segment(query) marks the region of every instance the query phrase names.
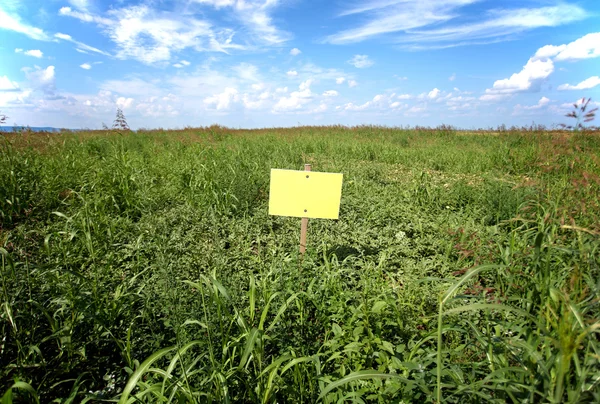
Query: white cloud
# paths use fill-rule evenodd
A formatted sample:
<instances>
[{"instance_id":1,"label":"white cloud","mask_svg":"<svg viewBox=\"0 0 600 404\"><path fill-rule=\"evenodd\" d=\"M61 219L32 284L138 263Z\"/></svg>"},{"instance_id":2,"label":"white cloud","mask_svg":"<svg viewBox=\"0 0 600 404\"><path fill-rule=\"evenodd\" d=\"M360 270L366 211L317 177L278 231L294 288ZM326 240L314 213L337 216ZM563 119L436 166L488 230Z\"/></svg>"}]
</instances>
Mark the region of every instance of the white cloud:
<instances>
[{"instance_id":1,"label":"white cloud","mask_svg":"<svg viewBox=\"0 0 600 404\"><path fill-rule=\"evenodd\" d=\"M343 81L347 80L343 77L340 77L336 78L336 84L341 84L345 82Z\"/></svg>"},{"instance_id":2,"label":"white cloud","mask_svg":"<svg viewBox=\"0 0 600 404\"><path fill-rule=\"evenodd\" d=\"M600 77L598 76L593 76L581 82L576 85L565 84L558 86L558 90L581 90L590 89L600 85Z\"/></svg>"},{"instance_id":3,"label":"white cloud","mask_svg":"<svg viewBox=\"0 0 600 404\"><path fill-rule=\"evenodd\" d=\"M129 108L132 104L134 100L135 99L131 98L119 97L116 101L116 103L117 107L121 109L125 109Z\"/></svg>"},{"instance_id":4,"label":"white cloud","mask_svg":"<svg viewBox=\"0 0 600 404\"><path fill-rule=\"evenodd\" d=\"M372 101L368 101L363 104L359 105L357 105L351 102L344 105L343 109L347 111L360 111L364 110L368 108L372 105Z\"/></svg>"},{"instance_id":5,"label":"white cloud","mask_svg":"<svg viewBox=\"0 0 600 404\"><path fill-rule=\"evenodd\" d=\"M10 80L7 76L0 76L0 91L14 91L19 89L19 85L15 82Z\"/></svg>"},{"instance_id":6,"label":"white cloud","mask_svg":"<svg viewBox=\"0 0 600 404\"><path fill-rule=\"evenodd\" d=\"M103 25L110 25L113 23L110 19L102 17L83 11L76 11L69 7L62 7L59 11L59 15L73 17L85 22L92 22Z\"/></svg>"},{"instance_id":7,"label":"white cloud","mask_svg":"<svg viewBox=\"0 0 600 404\"><path fill-rule=\"evenodd\" d=\"M190 66L191 63L189 61L185 60L181 60L181 61L172 65L173 67L178 68L182 68L188 66Z\"/></svg>"},{"instance_id":8,"label":"white cloud","mask_svg":"<svg viewBox=\"0 0 600 404\"><path fill-rule=\"evenodd\" d=\"M110 9L107 13L108 18L87 12L74 11L69 7L63 7L59 13L65 16L73 17L85 22L95 23L102 27L102 31L117 45L116 57L123 59L133 58L147 64L169 61L173 52L178 52L187 48L192 48L197 51L210 51L227 53L231 49L245 49L243 45L233 43L234 31L228 28L216 29L210 22L191 17L191 15L152 9L146 5L140 5L127 7Z\"/></svg>"},{"instance_id":9,"label":"white cloud","mask_svg":"<svg viewBox=\"0 0 600 404\"><path fill-rule=\"evenodd\" d=\"M351 88L356 87L358 85L357 81L353 80L348 80L348 86Z\"/></svg>"},{"instance_id":10,"label":"white cloud","mask_svg":"<svg viewBox=\"0 0 600 404\"><path fill-rule=\"evenodd\" d=\"M273 107L273 112L280 112L291 111L300 109L307 104L313 99L314 95L310 89L312 83L312 79L308 79L299 85L299 91L294 91L288 96L281 97Z\"/></svg>"},{"instance_id":11,"label":"white cloud","mask_svg":"<svg viewBox=\"0 0 600 404\"><path fill-rule=\"evenodd\" d=\"M485 94L481 96L480 95L479 100L484 101L499 101L504 99L510 96L510 94Z\"/></svg>"},{"instance_id":12,"label":"white cloud","mask_svg":"<svg viewBox=\"0 0 600 404\"><path fill-rule=\"evenodd\" d=\"M240 97L237 89L231 87L227 87L222 93L214 95L205 99L204 100L205 105L215 108L217 110L228 110L234 102L240 101Z\"/></svg>"},{"instance_id":13,"label":"white cloud","mask_svg":"<svg viewBox=\"0 0 600 404\"><path fill-rule=\"evenodd\" d=\"M85 64L81 64L79 67L85 70L89 70L91 69L91 65L88 63L83 63Z\"/></svg>"},{"instance_id":14,"label":"white cloud","mask_svg":"<svg viewBox=\"0 0 600 404\"><path fill-rule=\"evenodd\" d=\"M448 0L434 1L412 0L381 0L361 3L342 12L342 16L361 14L363 23L356 27L340 31L325 38L324 42L335 44L354 43L385 35L390 36L400 43L425 44L422 48L432 47L464 45L475 42L486 43L510 39L510 36L521 32L541 27L553 27L587 18L589 14L579 6L561 3L555 6L532 8L489 8L499 4L494 2L485 3L478 0ZM478 11L478 22L469 22L467 7L474 3L479 3L484 10Z\"/></svg>"},{"instance_id":15,"label":"white cloud","mask_svg":"<svg viewBox=\"0 0 600 404\"><path fill-rule=\"evenodd\" d=\"M454 73L447 79L450 81L454 81L456 78L456 74Z\"/></svg>"},{"instance_id":16,"label":"white cloud","mask_svg":"<svg viewBox=\"0 0 600 404\"><path fill-rule=\"evenodd\" d=\"M357 68L366 68L371 66L375 63L373 61L369 59L368 55L354 55L354 57L350 60L347 62Z\"/></svg>"},{"instance_id":17,"label":"white cloud","mask_svg":"<svg viewBox=\"0 0 600 404\"><path fill-rule=\"evenodd\" d=\"M286 93L288 92L288 88L287 86L285 87L277 88L276 91L276 93Z\"/></svg>"},{"instance_id":18,"label":"white cloud","mask_svg":"<svg viewBox=\"0 0 600 404\"><path fill-rule=\"evenodd\" d=\"M424 105L418 105L414 106L407 110L407 114L418 114L422 112L426 111L427 107L423 104Z\"/></svg>"},{"instance_id":19,"label":"white cloud","mask_svg":"<svg viewBox=\"0 0 600 404\"><path fill-rule=\"evenodd\" d=\"M55 79L55 66L48 66L45 70L38 67L34 70L27 68L22 69L26 73L26 77L32 82L39 86L43 86L54 85Z\"/></svg>"},{"instance_id":20,"label":"white cloud","mask_svg":"<svg viewBox=\"0 0 600 404\"><path fill-rule=\"evenodd\" d=\"M303 91L309 89L313 81L312 79L309 79L303 82L299 85L299 89Z\"/></svg>"},{"instance_id":21,"label":"white cloud","mask_svg":"<svg viewBox=\"0 0 600 404\"><path fill-rule=\"evenodd\" d=\"M49 66L44 69L36 65L34 69L27 67L20 69L25 73L30 89L34 90L39 93L37 99L38 104L43 104L47 101L51 101L55 100L64 99L64 97L56 93L55 80L56 82L55 73L55 66Z\"/></svg>"},{"instance_id":22,"label":"white cloud","mask_svg":"<svg viewBox=\"0 0 600 404\"><path fill-rule=\"evenodd\" d=\"M273 24L273 20L270 15L272 9L282 2L278 0L192 0L198 3L210 5L218 9L227 7L231 7L235 17L250 30L250 34L257 40L268 45L275 45L283 43L290 39L291 35L279 29Z\"/></svg>"},{"instance_id":23,"label":"white cloud","mask_svg":"<svg viewBox=\"0 0 600 404\"><path fill-rule=\"evenodd\" d=\"M440 91L438 88L434 88L434 89L430 91L427 95L428 98L433 100L439 97L440 93Z\"/></svg>"},{"instance_id":24,"label":"white cloud","mask_svg":"<svg viewBox=\"0 0 600 404\"><path fill-rule=\"evenodd\" d=\"M257 66L249 63L244 62L231 68L237 75L240 79L244 81L257 82L261 82L262 80L259 70Z\"/></svg>"},{"instance_id":25,"label":"white cloud","mask_svg":"<svg viewBox=\"0 0 600 404\"><path fill-rule=\"evenodd\" d=\"M536 111L541 110L548 106L551 101L548 97L542 96L536 105L524 105L518 104L514 106L513 111L513 115L532 114L536 114L535 110ZM531 111L529 113L526 111Z\"/></svg>"},{"instance_id":26,"label":"white cloud","mask_svg":"<svg viewBox=\"0 0 600 404\"><path fill-rule=\"evenodd\" d=\"M407 100L412 98L414 97L410 94L401 94L397 96L397 99L403 100Z\"/></svg>"},{"instance_id":27,"label":"white cloud","mask_svg":"<svg viewBox=\"0 0 600 404\"><path fill-rule=\"evenodd\" d=\"M600 56L600 33L590 33L568 44L559 46L547 45L538 49L519 73L515 73L509 78L495 81L492 89L486 89L485 94L479 98L483 101L496 101L520 92L538 92L545 81L555 70L554 61L573 61ZM588 89L597 86L598 77L594 76L576 85L564 84L558 87L559 90L582 89Z\"/></svg>"},{"instance_id":28,"label":"white cloud","mask_svg":"<svg viewBox=\"0 0 600 404\"><path fill-rule=\"evenodd\" d=\"M24 54L30 56L38 58L42 58L43 56L43 52L39 50L27 50L29 51L25 51Z\"/></svg>"},{"instance_id":29,"label":"white cloud","mask_svg":"<svg viewBox=\"0 0 600 404\"><path fill-rule=\"evenodd\" d=\"M76 50L82 53L86 53L91 52L101 54L106 56L110 56L110 54L101 50L78 41L72 38L69 34L57 33L53 36L58 39L67 41L76 44Z\"/></svg>"},{"instance_id":30,"label":"white cloud","mask_svg":"<svg viewBox=\"0 0 600 404\"><path fill-rule=\"evenodd\" d=\"M290 50L290 55L295 56L300 55L298 54L302 53L298 48L294 48Z\"/></svg>"},{"instance_id":31,"label":"white cloud","mask_svg":"<svg viewBox=\"0 0 600 404\"><path fill-rule=\"evenodd\" d=\"M298 75L298 72L294 70L291 70L286 73L286 74L291 77L294 77Z\"/></svg>"},{"instance_id":32,"label":"white cloud","mask_svg":"<svg viewBox=\"0 0 600 404\"><path fill-rule=\"evenodd\" d=\"M537 59L554 58L555 61L574 61L591 58L600 57L600 32L596 33L590 33L570 43L556 46L552 45L547 45L539 49L533 57Z\"/></svg>"},{"instance_id":33,"label":"white cloud","mask_svg":"<svg viewBox=\"0 0 600 404\"><path fill-rule=\"evenodd\" d=\"M509 78L495 81L492 89L486 89L486 95L479 99L486 101L500 99L502 95L508 95L520 92L535 92L540 91L542 83L547 79L554 70L554 65L551 59L544 60L531 58L520 72L514 74Z\"/></svg>"},{"instance_id":34,"label":"white cloud","mask_svg":"<svg viewBox=\"0 0 600 404\"><path fill-rule=\"evenodd\" d=\"M31 50L25 51L21 48L16 48L15 51L15 53L22 53L26 55L38 58L42 58L43 56L43 52L39 50Z\"/></svg>"},{"instance_id":35,"label":"white cloud","mask_svg":"<svg viewBox=\"0 0 600 404\"><path fill-rule=\"evenodd\" d=\"M328 97L334 97L339 95L337 91L333 90L328 90L323 93L323 96Z\"/></svg>"},{"instance_id":36,"label":"white cloud","mask_svg":"<svg viewBox=\"0 0 600 404\"><path fill-rule=\"evenodd\" d=\"M0 30L2 29L17 32L25 35L33 39L38 40L49 40L48 36L41 28L34 27L22 22L19 16L7 13L0 7Z\"/></svg>"},{"instance_id":37,"label":"white cloud","mask_svg":"<svg viewBox=\"0 0 600 404\"><path fill-rule=\"evenodd\" d=\"M328 107L325 103L321 103L318 107L310 111L310 112L315 113L321 113L327 111Z\"/></svg>"}]
</instances>

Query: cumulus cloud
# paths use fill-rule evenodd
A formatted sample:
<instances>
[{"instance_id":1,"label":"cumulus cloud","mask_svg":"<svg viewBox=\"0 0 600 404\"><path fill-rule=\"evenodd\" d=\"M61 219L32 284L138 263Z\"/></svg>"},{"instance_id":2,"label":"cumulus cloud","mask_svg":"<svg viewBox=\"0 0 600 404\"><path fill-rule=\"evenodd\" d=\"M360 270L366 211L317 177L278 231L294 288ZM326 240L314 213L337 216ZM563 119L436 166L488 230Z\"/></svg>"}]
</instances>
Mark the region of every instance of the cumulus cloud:
<instances>
[{"instance_id":1,"label":"cumulus cloud","mask_svg":"<svg viewBox=\"0 0 600 404\"><path fill-rule=\"evenodd\" d=\"M116 104L118 108L122 109L126 109L130 107L133 103L134 99L132 98L119 97L116 101Z\"/></svg>"},{"instance_id":2,"label":"cumulus cloud","mask_svg":"<svg viewBox=\"0 0 600 404\"><path fill-rule=\"evenodd\" d=\"M289 96L285 96L281 97L273 107L273 112L280 112L291 111L300 109L307 104L313 99L314 95L311 90L310 87L312 83L312 79L308 79L299 85L299 90L290 93Z\"/></svg>"},{"instance_id":3,"label":"cumulus cloud","mask_svg":"<svg viewBox=\"0 0 600 404\"><path fill-rule=\"evenodd\" d=\"M28 85L35 95L36 93L38 103L43 103L46 101L64 99L64 97L56 93L56 89L55 84L56 80L55 73L55 66L48 66L44 69L36 65L34 69L27 67L23 68L22 70L25 74L28 81Z\"/></svg>"},{"instance_id":4,"label":"cumulus cloud","mask_svg":"<svg viewBox=\"0 0 600 404\"><path fill-rule=\"evenodd\" d=\"M21 53L30 56L38 58L42 58L43 56L43 52L39 50L29 50L25 51L21 48L16 48L15 51L15 53Z\"/></svg>"},{"instance_id":5,"label":"cumulus cloud","mask_svg":"<svg viewBox=\"0 0 600 404\"><path fill-rule=\"evenodd\" d=\"M294 77L298 75L298 72L294 70L289 70L286 74L290 77Z\"/></svg>"},{"instance_id":6,"label":"cumulus cloud","mask_svg":"<svg viewBox=\"0 0 600 404\"><path fill-rule=\"evenodd\" d=\"M6 76L0 76L0 91L14 91L19 90L19 86L17 82L12 81Z\"/></svg>"},{"instance_id":7,"label":"cumulus cloud","mask_svg":"<svg viewBox=\"0 0 600 404\"><path fill-rule=\"evenodd\" d=\"M542 85L554 71L556 62L581 60L600 56L600 33L590 33L570 43L556 46L548 45L542 47L537 50L520 72L514 74L509 78L495 81L491 89L486 89L485 94L479 98L483 101L496 101L520 92L539 92ZM564 84L559 86L559 90L589 89L598 85L596 75L576 85Z\"/></svg>"},{"instance_id":8,"label":"cumulus cloud","mask_svg":"<svg viewBox=\"0 0 600 404\"><path fill-rule=\"evenodd\" d=\"M551 75L554 70L554 63L549 59L544 60L540 59L530 58L526 65L522 69L519 73L515 73L509 78L495 81L491 89L486 89L486 94L479 99L486 101L498 100L515 93L524 92L536 92L540 91L542 83Z\"/></svg>"},{"instance_id":9,"label":"cumulus cloud","mask_svg":"<svg viewBox=\"0 0 600 404\"><path fill-rule=\"evenodd\" d=\"M600 57L600 32L596 33L590 33L570 43L556 46L554 45L547 45L539 49L534 55L534 59L541 59L552 58L556 61L576 61L591 58Z\"/></svg>"},{"instance_id":10,"label":"cumulus cloud","mask_svg":"<svg viewBox=\"0 0 600 404\"><path fill-rule=\"evenodd\" d=\"M354 55L354 57L347 62L357 68L366 68L371 66L375 63L373 61L369 59L368 55Z\"/></svg>"},{"instance_id":11,"label":"cumulus cloud","mask_svg":"<svg viewBox=\"0 0 600 404\"><path fill-rule=\"evenodd\" d=\"M551 101L548 97L542 96L536 105L524 105L518 104L514 106L513 111L513 115L518 115L535 114L539 113L538 111L543 109L549 105Z\"/></svg>"},{"instance_id":12,"label":"cumulus cloud","mask_svg":"<svg viewBox=\"0 0 600 404\"><path fill-rule=\"evenodd\" d=\"M454 81L456 78L456 74L454 73L447 79L450 81Z\"/></svg>"},{"instance_id":13,"label":"cumulus cloud","mask_svg":"<svg viewBox=\"0 0 600 404\"><path fill-rule=\"evenodd\" d=\"M38 58L42 58L43 56L43 52L39 50L27 50L29 51L25 51L24 54L30 56Z\"/></svg>"},{"instance_id":14,"label":"cumulus cloud","mask_svg":"<svg viewBox=\"0 0 600 404\"><path fill-rule=\"evenodd\" d=\"M92 66L88 63L84 63L79 66L79 67L85 70L90 70Z\"/></svg>"},{"instance_id":15,"label":"cumulus cloud","mask_svg":"<svg viewBox=\"0 0 600 404\"><path fill-rule=\"evenodd\" d=\"M356 87L358 85L357 81L353 80L349 80L348 82L348 86L351 88Z\"/></svg>"},{"instance_id":16,"label":"cumulus cloud","mask_svg":"<svg viewBox=\"0 0 600 404\"><path fill-rule=\"evenodd\" d=\"M302 53L298 48L294 48L290 50L290 55L295 56L300 55L298 54Z\"/></svg>"},{"instance_id":17,"label":"cumulus cloud","mask_svg":"<svg viewBox=\"0 0 600 404\"><path fill-rule=\"evenodd\" d=\"M347 80L343 77L340 77L336 78L336 84L341 84L345 82L343 81Z\"/></svg>"},{"instance_id":18,"label":"cumulus cloud","mask_svg":"<svg viewBox=\"0 0 600 404\"><path fill-rule=\"evenodd\" d=\"M434 89L430 91L427 95L427 98L434 100L434 99L438 98L440 94L440 90L438 88L434 88Z\"/></svg>"},{"instance_id":19,"label":"cumulus cloud","mask_svg":"<svg viewBox=\"0 0 600 404\"><path fill-rule=\"evenodd\" d=\"M204 104L219 111L222 110L226 110L230 109L233 103L239 101L240 97L237 88L227 87L223 92L204 99Z\"/></svg>"},{"instance_id":20,"label":"cumulus cloud","mask_svg":"<svg viewBox=\"0 0 600 404\"><path fill-rule=\"evenodd\" d=\"M333 97L338 96L338 92L334 90L328 90L323 93L323 96L328 97Z\"/></svg>"},{"instance_id":21,"label":"cumulus cloud","mask_svg":"<svg viewBox=\"0 0 600 404\"><path fill-rule=\"evenodd\" d=\"M29 68L24 68L23 70L25 73L28 80L38 87L42 87L53 86L55 82L55 66L49 66L45 69L37 67L33 70Z\"/></svg>"},{"instance_id":22,"label":"cumulus cloud","mask_svg":"<svg viewBox=\"0 0 600 404\"><path fill-rule=\"evenodd\" d=\"M593 76L581 82L576 85L564 84L558 86L558 90L581 90L590 89L600 85L600 77L598 76Z\"/></svg>"}]
</instances>

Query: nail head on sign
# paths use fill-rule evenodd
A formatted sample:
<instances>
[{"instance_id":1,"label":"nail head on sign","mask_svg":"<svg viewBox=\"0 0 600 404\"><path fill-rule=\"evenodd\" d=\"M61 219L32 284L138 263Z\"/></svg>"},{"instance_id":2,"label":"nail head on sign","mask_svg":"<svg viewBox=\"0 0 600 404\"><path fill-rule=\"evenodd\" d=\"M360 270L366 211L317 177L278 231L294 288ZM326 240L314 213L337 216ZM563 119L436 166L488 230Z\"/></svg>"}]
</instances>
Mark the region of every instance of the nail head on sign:
<instances>
[{"instance_id":1,"label":"nail head on sign","mask_svg":"<svg viewBox=\"0 0 600 404\"><path fill-rule=\"evenodd\" d=\"M307 209L304 209L305 214L307 211Z\"/></svg>"},{"instance_id":2,"label":"nail head on sign","mask_svg":"<svg viewBox=\"0 0 600 404\"><path fill-rule=\"evenodd\" d=\"M306 175L307 180L309 177L309 175Z\"/></svg>"}]
</instances>

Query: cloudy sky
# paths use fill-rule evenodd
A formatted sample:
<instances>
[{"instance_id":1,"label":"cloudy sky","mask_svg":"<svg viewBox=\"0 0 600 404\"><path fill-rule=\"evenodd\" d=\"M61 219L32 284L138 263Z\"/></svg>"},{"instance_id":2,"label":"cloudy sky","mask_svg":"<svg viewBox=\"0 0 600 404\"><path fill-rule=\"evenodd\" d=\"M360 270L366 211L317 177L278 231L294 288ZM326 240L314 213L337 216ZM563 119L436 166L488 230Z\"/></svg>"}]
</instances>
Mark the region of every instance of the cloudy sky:
<instances>
[{"instance_id":1,"label":"cloudy sky","mask_svg":"<svg viewBox=\"0 0 600 404\"><path fill-rule=\"evenodd\" d=\"M312 0L0 0L0 112L9 116L9 124L79 128L100 128L103 122L111 126L117 107L122 108L132 128L203 126L216 123L233 127L260 127L328 124L437 125L443 123L465 128L569 122L564 116L571 103L584 96L600 102L600 0Z\"/></svg>"}]
</instances>

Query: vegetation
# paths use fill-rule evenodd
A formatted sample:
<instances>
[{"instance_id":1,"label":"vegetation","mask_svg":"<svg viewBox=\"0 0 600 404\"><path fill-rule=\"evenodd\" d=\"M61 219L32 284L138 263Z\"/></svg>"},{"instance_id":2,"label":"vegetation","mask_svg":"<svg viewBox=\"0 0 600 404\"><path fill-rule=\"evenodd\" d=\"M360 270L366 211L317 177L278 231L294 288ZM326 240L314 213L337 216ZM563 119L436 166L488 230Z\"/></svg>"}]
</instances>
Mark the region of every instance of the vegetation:
<instances>
[{"instance_id":1,"label":"vegetation","mask_svg":"<svg viewBox=\"0 0 600 404\"><path fill-rule=\"evenodd\" d=\"M215 127L175 131L113 132L5 135L0 156L0 328L0 377L4 402L78 402L111 400L123 403L146 402L382 402L600 402L600 343L599 338L600 262L600 138L597 132L505 129L496 133L460 133L448 127L409 130L374 127L308 127L246 131ZM270 168L299 169L311 162L313 170L344 173L340 220L310 220L307 254L301 260L298 253L300 219L267 216Z\"/></svg>"},{"instance_id":2,"label":"vegetation","mask_svg":"<svg viewBox=\"0 0 600 404\"><path fill-rule=\"evenodd\" d=\"M130 129L123 112L119 107L117 110L115 119L113 123L113 129L125 131L129 131ZM103 126L106 127L105 123Z\"/></svg>"},{"instance_id":3,"label":"vegetation","mask_svg":"<svg viewBox=\"0 0 600 404\"><path fill-rule=\"evenodd\" d=\"M577 131L585 129L584 124L593 121L595 118L595 114L598 108L588 109L591 98L587 98L583 97L579 102L573 104L573 111L569 112L565 116L576 120L576 125L571 125L561 124L560 126L563 128Z\"/></svg>"}]
</instances>

